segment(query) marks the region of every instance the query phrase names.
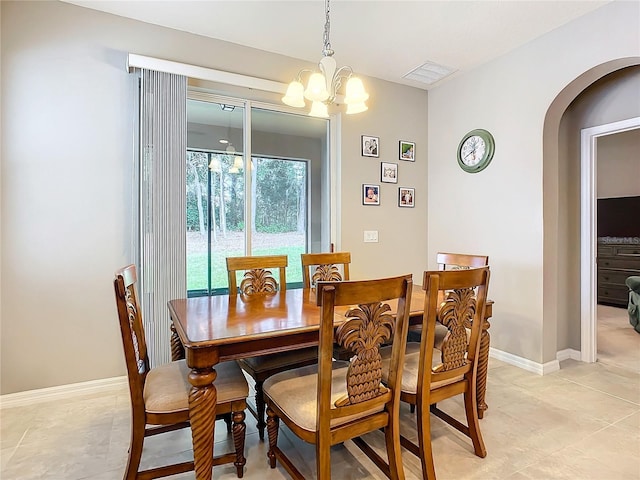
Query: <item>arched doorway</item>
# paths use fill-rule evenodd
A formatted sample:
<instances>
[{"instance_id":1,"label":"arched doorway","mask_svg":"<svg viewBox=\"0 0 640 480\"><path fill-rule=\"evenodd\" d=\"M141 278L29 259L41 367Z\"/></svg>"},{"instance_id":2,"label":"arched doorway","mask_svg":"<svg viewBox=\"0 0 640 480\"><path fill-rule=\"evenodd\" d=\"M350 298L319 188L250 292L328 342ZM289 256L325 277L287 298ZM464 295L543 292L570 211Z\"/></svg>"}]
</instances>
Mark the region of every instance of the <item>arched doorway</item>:
<instances>
[{"instance_id":1,"label":"arched doorway","mask_svg":"<svg viewBox=\"0 0 640 480\"><path fill-rule=\"evenodd\" d=\"M579 76L562 90L550 105L545 118L543 134L543 156L544 268L543 302L544 354L545 358L555 357L559 360L570 358L586 361L595 361L595 295L591 295L592 301L583 298L581 285L591 280L582 278L590 270L582 266L582 257L587 255L582 246L582 229L595 229L591 215L584 219L581 204L582 173L580 162L580 128L597 124L567 127L567 121L564 117L571 104L592 85L608 75L628 67L640 65L640 58L633 57L611 61L593 68ZM582 326L582 320L585 316L591 319L592 331ZM595 265L595 255L590 255L590 265ZM637 106L634 114L616 120L637 116ZM585 335L590 335L590 342L585 341ZM593 356L586 352L594 351Z\"/></svg>"}]
</instances>

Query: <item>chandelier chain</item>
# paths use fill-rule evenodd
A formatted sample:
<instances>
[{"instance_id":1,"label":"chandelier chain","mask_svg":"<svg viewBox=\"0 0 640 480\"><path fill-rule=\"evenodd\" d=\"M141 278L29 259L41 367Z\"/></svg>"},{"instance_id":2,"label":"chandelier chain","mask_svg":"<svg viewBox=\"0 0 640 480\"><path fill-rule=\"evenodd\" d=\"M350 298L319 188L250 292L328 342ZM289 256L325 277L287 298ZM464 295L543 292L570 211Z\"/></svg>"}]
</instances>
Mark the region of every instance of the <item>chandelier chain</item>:
<instances>
[{"instance_id":1,"label":"chandelier chain","mask_svg":"<svg viewBox=\"0 0 640 480\"><path fill-rule=\"evenodd\" d=\"M323 39L324 47L323 52L322 52L324 56L331 56L335 53L331 48L330 37L329 39L330 31L330 11L329 0L325 0L326 10L326 15L325 22Z\"/></svg>"}]
</instances>

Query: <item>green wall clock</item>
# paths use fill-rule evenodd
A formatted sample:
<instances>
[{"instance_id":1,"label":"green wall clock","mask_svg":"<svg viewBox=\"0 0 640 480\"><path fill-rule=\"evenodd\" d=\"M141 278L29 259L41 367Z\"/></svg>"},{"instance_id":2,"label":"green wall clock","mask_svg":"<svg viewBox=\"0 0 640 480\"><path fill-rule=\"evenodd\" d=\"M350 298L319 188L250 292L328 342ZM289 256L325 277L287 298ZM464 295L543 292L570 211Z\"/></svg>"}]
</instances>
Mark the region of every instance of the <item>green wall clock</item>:
<instances>
[{"instance_id":1,"label":"green wall clock","mask_svg":"<svg viewBox=\"0 0 640 480\"><path fill-rule=\"evenodd\" d=\"M469 132L463 137L458 147L457 154L457 159L460 167L465 171L471 173L476 173L481 171L487 167L491 161L493 157L495 149L495 144L493 136L488 131L481 129L477 129Z\"/></svg>"}]
</instances>

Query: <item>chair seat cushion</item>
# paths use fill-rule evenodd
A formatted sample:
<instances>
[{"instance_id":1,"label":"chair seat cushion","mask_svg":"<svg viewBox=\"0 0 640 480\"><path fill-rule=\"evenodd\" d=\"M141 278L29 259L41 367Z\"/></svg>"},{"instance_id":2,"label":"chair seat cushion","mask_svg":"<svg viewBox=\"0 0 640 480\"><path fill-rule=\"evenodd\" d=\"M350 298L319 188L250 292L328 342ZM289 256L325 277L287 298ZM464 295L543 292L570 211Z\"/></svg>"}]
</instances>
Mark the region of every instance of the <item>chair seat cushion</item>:
<instances>
[{"instance_id":1,"label":"chair seat cushion","mask_svg":"<svg viewBox=\"0 0 640 480\"><path fill-rule=\"evenodd\" d=\"M413 394L417 394L418 371L420 360L420 343L414 342L407 342L401 385L402 392ZM391 353L391 347L384 347L379 350L382 357L383 375L383 382L387 382ZM463 376L461 375L456 377L442 381L434 382L431 383L431 390L462 380ZM440 350L434 348L432 355L432 368L442 363Z\"/></svg>"},{"instance_id":2,"label":"chair seat cushion","mask_svg":"<svg viewBox=\"0 0 640 480\"><path fill-rule=\"evenodd\" d=\"M318 365L312 365L290 370L276 374L265 380L263 387L265 398L270 400L294 423L301 428L309 432L317 432L316 419L317 411ZM349 363L341 361L333 361L331 400L332 405L339 399L347 395L346 384L346 375ZM372 409L347 417L338 418L331 421L331 427L338 426L383 410L383 405L378 408Z\"/></svg>"},{"instance_id":3,"label":"chair seat cushion","mask_svg":"<svg viewBox=\"0 0 640 480\"><path fill-rule=\"evenodd\" d=\"M307 365L317 362L318 354L318 347L309 347L302 349L258 356L238 360L239 365L253 375L257 375L271 371L279 371L294 367L298 367Z\"/></svg>"},{"instance_id":4,"label":"chair seat cushion","mask_svg":"<svg viewBox=\"0 0 640 480\"><path fill-rule=\"evenodd\" d=\"M444 339L448 331L447 327L439 323L436 323L435 334L435 338L434 345L436 349L441 349ZM422 333L422 325L410 326L407 338L409 342L420 342L421 337Z\"/></svg>"},{"instance_id":5,"label":"chair seat cushion","mask_svg":"<svg viewBox=\"0 0 640 480\"><path fill-rule=\"evenodd\" d=\"M186 364L185 360L180 360L152 368L147 375L144 388L144 396L146 411L150 413L171 413L188 410L188 397L191 386L188 380L190 369ZM241 370L235 362L223 362L215 366L217 376L214 383L217 390L217 403L221 404L246 398L249 392L247 382Z\"/></svg>"}]
</instances>

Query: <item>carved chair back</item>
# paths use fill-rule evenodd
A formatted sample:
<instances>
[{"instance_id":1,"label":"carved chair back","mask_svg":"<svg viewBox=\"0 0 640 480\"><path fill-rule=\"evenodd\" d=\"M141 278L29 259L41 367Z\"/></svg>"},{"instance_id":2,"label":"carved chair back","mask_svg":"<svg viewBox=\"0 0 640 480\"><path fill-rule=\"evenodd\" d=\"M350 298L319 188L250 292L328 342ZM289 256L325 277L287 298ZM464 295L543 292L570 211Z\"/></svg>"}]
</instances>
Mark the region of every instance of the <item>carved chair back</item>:
<instances>
[{"instance_id":1,"label":"carved chair back","mask_svg":"<svg viewBox=\"0 0 640 480\"><path fill-rule=\"evenodd\" d=\"M432 384L460 376L471 377L474 371L474 364L478 357L481 329L486 303L490 272L488 266L466 270L434 271L424 272L423 285L426 294L423 321L423 332L427 330L427 335L422 335L420 364L423 371L419 372L419 378ZM441 364L432 365L432 353L435 336L436 320L448 329L441 346ZM468 377L464 381L471 381Z\"/></svg>"},{"instance_id":2,"label":"carved chair back","mask_svg":"<svg viewBox=\"0 0 640 480\"><path fill-rule=\"evenodd\" d=\"M438 265L438 270L455 270L462 269L477 268L489 265L489 257L487 256L466 254L452 253L438 252L436 255L436 261Z\"/></svg>"},{"instance_id":3,"label":"carved chair back","mask_svg":"<svg viewBox=\"0 0 640 480\"><path fill-rule=\"evenodd\" d=\"M145 411L143 394L146 377L151 367L148 355L141 311L138 301L135 285L137 281L137 274L135 265L129 265L116 271L114 285L119 321L125 357L132 404L134 411L138 410Z\"/></svg>"},{"instance_id":4,"label":"carved chair back","mask_svg":"<svg viewBox=\"0 0 640 480\"><path fill-rule=\"evenodd\" d=\"M286 268L288 264L288 260L286 255L273 255L266 256L227 257L226 261L227 265L229 289L229 295L235 295L238 293L245 295L250 295L258 293L273 293L286 290ZM238 285L237 272L245 271L239 286ZM278 279L274 278L272 270L278 270Z\"/></svg>"},{"instance_id":5,"label":"carved chair back","mask_svg":"<svg viewBox=\"0 0 640 480\"><path fill-rule=\"evenodd\" d=\"M341 281L350 279L349 272L349 265L351 261L351 256L350 252L331 252L329 253L309 253L301 254L301 259L303 278L303 288L311 288L311 286L315 286L318 281Z\"/></svg>"},{"instance_id":6,"label":"carved chair back","mask_svg":"<svg viewBox=\"0 0 640 480\"><path fill-rule=\"evenodd\" d=\"M436 261L438 265L438 270L444 271L455 270L466 270L472 268L478 268L490 265L489 264L489 256L467 254L439 252L436 255ZM441 302L444 300L444 292L441 292L440 298Z\"/></svg>"}]
</instances>

